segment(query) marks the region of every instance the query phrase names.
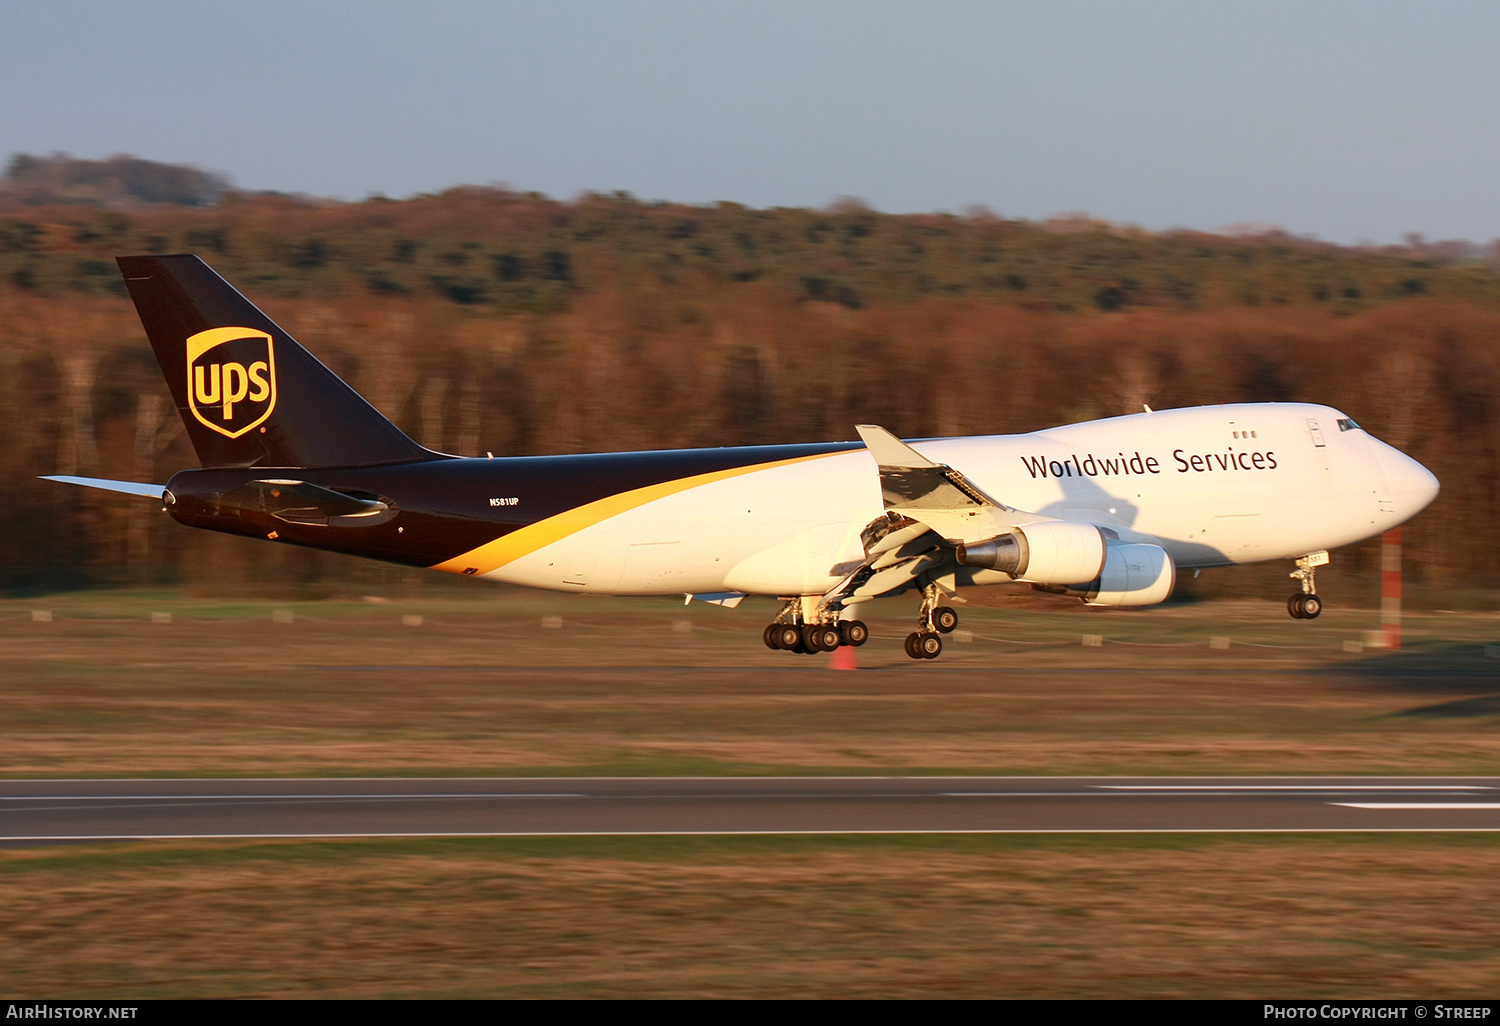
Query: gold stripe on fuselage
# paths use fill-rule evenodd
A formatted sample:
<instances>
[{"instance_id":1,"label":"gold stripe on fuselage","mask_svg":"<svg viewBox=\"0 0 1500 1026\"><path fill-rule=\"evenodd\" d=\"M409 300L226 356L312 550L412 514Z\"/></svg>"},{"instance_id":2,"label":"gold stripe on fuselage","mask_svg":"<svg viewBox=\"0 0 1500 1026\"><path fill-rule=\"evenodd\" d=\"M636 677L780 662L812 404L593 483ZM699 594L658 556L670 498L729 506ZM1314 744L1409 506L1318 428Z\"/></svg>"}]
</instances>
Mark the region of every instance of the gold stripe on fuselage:
<instances>
[{"instance_id":1,"label":"gold stripe on fuselage","mask_svg":"<svg viewBox=\"0 0 1500 1026\"><path fill-rule=\"evenodd\" d=\"M764 470L779 468L839 454L831 452L739 467L676 479L622 492L590 502L521 528L451 559L432 565L431 569L460 574L483 575L564 538L616 516L657 500L701 486Z\"/></svg>"}]
</instances>

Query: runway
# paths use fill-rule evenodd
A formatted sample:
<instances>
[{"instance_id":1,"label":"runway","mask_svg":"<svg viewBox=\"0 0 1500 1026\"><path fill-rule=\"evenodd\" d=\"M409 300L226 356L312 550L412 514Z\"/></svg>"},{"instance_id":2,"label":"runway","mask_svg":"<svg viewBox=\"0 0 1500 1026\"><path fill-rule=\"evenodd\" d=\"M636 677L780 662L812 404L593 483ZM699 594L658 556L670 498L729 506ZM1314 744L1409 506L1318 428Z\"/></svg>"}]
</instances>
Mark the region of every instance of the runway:
<instances>
[{"instance_id":1,"label":"runway","mask_svg":"<svg viewBox=\"0 0 1500 1026\"><path fill-rule=\"evenodd\" d=\"M615 835L1420 831L1500 831L1500 777L1233 777L805 777L607 778L164 779L0 781L0 845L143 839L203 839Z\"/></svg>"}]
</instances>

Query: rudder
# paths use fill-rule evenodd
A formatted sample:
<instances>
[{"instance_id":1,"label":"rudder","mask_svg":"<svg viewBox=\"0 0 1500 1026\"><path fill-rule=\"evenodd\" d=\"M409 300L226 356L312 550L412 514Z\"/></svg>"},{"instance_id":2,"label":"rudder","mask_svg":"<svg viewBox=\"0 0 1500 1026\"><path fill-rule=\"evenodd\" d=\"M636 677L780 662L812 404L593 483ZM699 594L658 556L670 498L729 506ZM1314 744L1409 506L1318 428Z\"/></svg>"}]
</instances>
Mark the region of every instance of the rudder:
<instances>
[{"instance_id":1,"label":"rudder","mask_svg":"<svg viewBox=\"0 0 1500 1026\"><path fill-rule=\"evenodd\" d=\"M185 255L120 257L116 259L202 466L320 467L357 466L431 459L438 455L414 442L199 258Z\"/></svg>"}]
</instances>

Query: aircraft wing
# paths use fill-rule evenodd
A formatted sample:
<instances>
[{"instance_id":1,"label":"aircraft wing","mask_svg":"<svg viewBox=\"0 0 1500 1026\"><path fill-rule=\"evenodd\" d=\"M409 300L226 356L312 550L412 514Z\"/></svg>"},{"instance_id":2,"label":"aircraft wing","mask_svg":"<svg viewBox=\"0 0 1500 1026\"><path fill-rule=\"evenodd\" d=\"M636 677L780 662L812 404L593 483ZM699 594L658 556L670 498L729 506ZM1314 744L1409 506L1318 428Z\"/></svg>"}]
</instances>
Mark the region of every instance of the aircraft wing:
<instances>
[{"instance_id":1,"label":"aircraft wing","mask_svg":"<svg viewBox=\"0 0 1500 1026\"><path fill-rule=\"evenodd\" d=\"M933 462L883 428L876 425L857 425L857 430L877 464L884 503L887 511L920 522L950 544L977 542L992 538L1015 527L1047 518L1013 509L985 493L954 468Z\"/></svg>"},{"instance_id":2,"label":"aircraft wing","mask_svg":"<svg viewBox=\"0 0 1500 1026\"><path fill-rule=\"evenodd\" d=\"M888 513L866 528L863 534L866 558L822 598L822 604L851 605L904 589L922 575L938 568L953 566L955 560L953 549L926 524L892 513Z\"/></svg>"},{"instance_id":3,"label":"aircraft wing","mask_svg":"<svg viewBox=\"0 0 1500 1026\"><path fill-rule=\"evenodd\" d=\"M141 483L73 476L57 475L53 476L42 476L41 479L106 490L121 493L161 499L166 486L159 484Z\"/></svg>"},{"instance_id":4,"label":"aircraft wing","mask_svg":"<svg viewBox=\"0 0 1500 1026\"><path fill-rule=\"evenodd\" d=\"M977 487L955 468L932 461L878 425L857 425L857 430L877 465L886 514L867 527L863 534L865 560L824 596L821 604L847 606L942 578L957 568L955 545L991 539L1020 525L1048 519L1012 509Z\"/></svg>"}]
</instances>

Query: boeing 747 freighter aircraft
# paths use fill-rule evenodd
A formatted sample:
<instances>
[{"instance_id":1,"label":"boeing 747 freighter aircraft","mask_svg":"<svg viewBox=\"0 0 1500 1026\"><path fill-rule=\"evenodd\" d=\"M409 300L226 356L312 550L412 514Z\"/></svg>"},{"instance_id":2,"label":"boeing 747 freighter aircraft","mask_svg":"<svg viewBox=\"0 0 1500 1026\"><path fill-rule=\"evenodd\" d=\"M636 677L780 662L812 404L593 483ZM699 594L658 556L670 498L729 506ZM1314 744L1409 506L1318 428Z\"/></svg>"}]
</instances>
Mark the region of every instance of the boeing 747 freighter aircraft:
<instances>
[{"instance_id":1,"label":"boeing 747 freighter aircraft","mask_svg":"<svg viewBox=\"0 0 1500 1026\"><path fill-rule=\"evenodd\" d=\"M428 450L410 439L195 256L127 256L118 262L202 466L172 475L166 486L72 477L50 479L162 499L168 514L183 524L539 588L621 595L679 594L732 607L749 594L780 597L785 604L763 635L768 647L811 653L864 643L869 632L857 614L866 601L915 589L922 597L918 625L905 644L912 658L935 658L959 618L948 602L964 587L1016 581L1106 607L1158 604L1172 593L1178 570L1292 559L1300 588L1287 602L1294 618L1315 618L1322 609L1314 578L1329 552L1400 525L1434 500L1439 482L1422 465L1367 434L1352 418L1326 406L1292 403L1226 405L1143 413L1017 435L902 441L877 425L858 425L859 442L510 458L459 458Z\"/></svg>"}]
</instances>

